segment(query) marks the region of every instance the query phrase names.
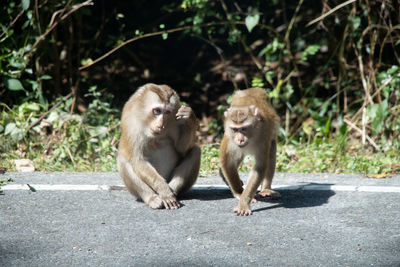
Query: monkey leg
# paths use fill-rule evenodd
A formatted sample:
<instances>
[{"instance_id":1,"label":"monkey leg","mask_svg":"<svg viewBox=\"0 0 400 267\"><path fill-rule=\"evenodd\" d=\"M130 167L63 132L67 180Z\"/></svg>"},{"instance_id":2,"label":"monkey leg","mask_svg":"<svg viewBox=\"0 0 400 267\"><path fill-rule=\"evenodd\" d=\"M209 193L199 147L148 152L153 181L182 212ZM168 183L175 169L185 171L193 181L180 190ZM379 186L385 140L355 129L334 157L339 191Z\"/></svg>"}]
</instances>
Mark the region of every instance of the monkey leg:
<instances>
[{"instance_id":1,"label":"monkey leg","mask_svg":"<svg viewBox=\"0 0 400 267\"><path fill-rule=\"evenodd\" d=\"M175 195L180 195L186 193L192 187L196 180L198 176L200 165L200 161L201 151L198 146L194 146L187 154L185 157L174 170L169 185Z\"/></svg>"},{"instance_id":2,"label":"monkey leg","mask_svg":"<svg viewBox=\"0 0 400 267\"><path fill-rule=\"evenodd\" d=\"M271 189L272 179L273 179L273 175L271 176L266 176L263 181L262 183L261 190L262 191L258 192L257 197L259 197L264 198L269 197L273 199L279 198L281 196L279 192Z\"/></svg>"},{"instance_id":3,"label":"monkey leg","mask_svg":"<svg viewBox=\"0 0 400 267\"><path fill-rule=\"evenodd\" d=\"M229 186L229 184L223 173L222 168L219 168L219 173L224 183L228 186ZM241 187L243 187L243 182L240 180Z\"/></svg>"},{"instance_id":4,"label":"monkey leg","mask_svg":"<svg viewBox=\"0 0 400 267\"><path fill-rule=\"evenodd\" d=\"M126 161L124 157L119 155L118 158L118 167L121 178L122 177L123 181L129 192L139 200L142 200L152 208L155 209L161 209L163 206L163 202L159 195L148 186L144 181L140 179L134 171L130 163Z\"/></svg>"},{"instance_id":5,"label":"monkey leg","mask_svg":"<svg viewBox=\"0 0 400 267\"><path fill-rule=\"evenodd\" d=\"M266 198L269 197L273 199L276 199L280 197L281 196L279 192L271 189L269 188L264 188L259 192L258 192L257 196L262 198Z\"/></svg>"},{"instance_id":6,"label":"monkey leg","mask_svg":"<svg viewBox=\"0 0 400 267\"><path fill-rule=\"evenodd\" d=\"M271 146L269 156L267 160L267 169L265 177L262 182L261 189L261 191L256 196L264 198L269 197L274 198L278 198L280 197L280 193L276 191L271 189L271 186L276 166L276 142L274 139L271 143Z\"/></svg>"},{"instance_id":7,"label":"monkey leg","mask_svg":"<svg viewBox=\"0 0 400 267\"><path fill-rule=\"evenodd\" d=\"M254 196L256 192L258 187L260 184L262 179L261 177L263 176L261 172L256 170L256 168L255 168L251 171L249 179L246 186L241 195L240 198L238 206L233 210L238 216L245 216L252 215L252 213L250 207L250 203L254 203Z\"/></svg>"},{"instance_id":8,"label":"monkey leg","mask_svg":"<svg viewBox=\"0 0 400 267\"><path fill-rule=\"evenodd\" d=\"M243 191L243 182L242 182L238 173L237 170L242 160L242 158L240 158L235 161L230 158L227 157L226 161L222 162L220 170L220 174L225 183L228 185L231 191L235 198L240 199L240 197Z\"/></svg>"},{"instance_id":9,"label":"monkey leg","mask_svg":"<svg viewBox=\"0 0 400 267\"><path fill-rule=\"evenodd\" d=\"M219 170L219 173L224 182L228 187L229 185L229 184L224 176L221 167ZM234 195L237 199L240 199L240 195L242 194L238 193ZM256 203L257 201L256 197L255 199L254 197L251 202L252 203ZM241 187L243 187L243 183L240 179Z\"/></svg>"}]
</instances>

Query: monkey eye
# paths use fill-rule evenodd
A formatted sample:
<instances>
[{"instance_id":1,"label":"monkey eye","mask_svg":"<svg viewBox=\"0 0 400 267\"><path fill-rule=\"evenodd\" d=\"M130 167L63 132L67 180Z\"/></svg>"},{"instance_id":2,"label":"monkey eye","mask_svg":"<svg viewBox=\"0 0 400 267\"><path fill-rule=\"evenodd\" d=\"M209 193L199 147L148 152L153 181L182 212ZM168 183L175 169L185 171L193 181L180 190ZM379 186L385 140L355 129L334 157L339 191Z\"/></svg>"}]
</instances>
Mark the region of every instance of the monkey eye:
<instances>
[{"instance_id":1,"label":"monkey eye","mask_svg":"<svg viewBox=\"0 0 400 267\"><path fill-rule=\"evenodd\" d=\"M243 127L239 128L231 128L234 133L241 132L242 133L246 133L247 129L247 127Z\"/></svg>"},{"instance_id":2,"label":"monkey eye","mask_svg":"<svg viewBox=\"0 0 400 267\"><path fill-rule=\"evenodd\" d=\"M153 115L160 115L162 112L160 108L154 108L153 111Z\"/></svg>"},{"instance_id":3,"label":"monkey eye","mask_svg":"<svg viewBox=\"0 0 400 267\"><path fill-rule=\"evenodd\" d=\"M167 115L171 114L171 111L170 110L166 110L165 113Z\"/></svg>"}]
</instances>

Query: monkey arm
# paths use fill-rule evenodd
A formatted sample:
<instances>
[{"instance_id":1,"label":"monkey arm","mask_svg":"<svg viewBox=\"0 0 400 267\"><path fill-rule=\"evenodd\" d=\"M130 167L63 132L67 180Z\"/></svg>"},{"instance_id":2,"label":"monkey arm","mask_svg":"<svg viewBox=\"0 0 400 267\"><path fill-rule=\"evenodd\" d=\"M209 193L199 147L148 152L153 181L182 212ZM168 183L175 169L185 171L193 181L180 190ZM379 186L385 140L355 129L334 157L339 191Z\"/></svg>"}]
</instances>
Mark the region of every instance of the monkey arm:
<instances>
[{"instance_id":1,"label":"monkey arm","mask_svg":"<svg viewBox=\"0 0 400 267\"><path fill-rule=\"evenodd\" d=\"M229 141L225 135L221 143L220 156L221 171L234 196L239 197L243 190L243 183L240 179L240 177L237 170L239 166L243 159L243 155L238 153L233 153L229 152L228 145Z\"/></svg>"},{"instance_id":2,"label":"monkey arm","mask_svg":"<svg viewBox=\"0 0 400 267\"><path fill-rule=\"evenodd\" d=\"M136 159L131 162L132 167L137 176L142 180L149 186L157 193L162 197L169 197L174 196L174 194L169 186L166 181L148 161L140 159Z\"/></svg>"},{"instance_id":3,"label":"monkey arm","mask_svg":"<svg viewBox=\"0 0 400 267\"><path fill-rule=\"evenodd\" d=\"M175 143L176 149L178 153L182 155L186 155L191 148L195 145L196 141L196 131L199 127L199 123L194 113L190 107L184 107L182 106L177 114L177 118L178 136Z\"/></svg>"},{"instance_id":4,"label":"monkey arm","mask_svg":"<svg viewBox=\"0 0 400 267\"><path fill-rule=\"evenodd\" d=\"M243 183L240 179L238 172L237 172L235 167L230 167L227 165L222 165L221 167L222 173L232 192L232 193L235 197L239 197L243 190Z\"/></svg>"},{"instance_id":5,"label":"monkey arm","mask_svg":"<svg viewBox=\"0 0 400 267\"><path fill-rule=\"evenodd\" d=\"M186 155L189 150L195 145L196 141L196 131L194 125L186 125L189 123L185 123L185 124L180 131L180 135L177 141L177 152L182 155Z\"/></svg>"}]
</instances>

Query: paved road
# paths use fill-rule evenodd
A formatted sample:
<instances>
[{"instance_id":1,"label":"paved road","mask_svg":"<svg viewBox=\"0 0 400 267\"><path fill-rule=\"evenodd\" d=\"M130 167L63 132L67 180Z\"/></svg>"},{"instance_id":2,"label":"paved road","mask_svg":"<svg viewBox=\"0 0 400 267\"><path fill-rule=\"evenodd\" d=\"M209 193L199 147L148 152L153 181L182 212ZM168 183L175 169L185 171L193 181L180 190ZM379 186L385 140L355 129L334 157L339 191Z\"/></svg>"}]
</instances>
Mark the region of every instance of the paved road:
<instances>
[{"instance_id":1,"label":"paved road","mask_svg":"<svg viewBox=\"0 0 400 267\"><path fill-rule=\"evenodd\" d=\"M218 177L199 178L193 190L180 202L185 206L178 210L152 210L142 203L136 201L123 189L117 173L7 173L0 178L11 177L16 181L3 187L4 195L0 195L0 266L400 266L400 176L383 179L368 179L357 175L299 174L277 174L273 184L282 194L282 199L261 201L252 205L253 215L248 217L237 217L231 211L237 203ZM36 189L36 193L30 191L27 184Z\"/></svg>"}]
</instances>

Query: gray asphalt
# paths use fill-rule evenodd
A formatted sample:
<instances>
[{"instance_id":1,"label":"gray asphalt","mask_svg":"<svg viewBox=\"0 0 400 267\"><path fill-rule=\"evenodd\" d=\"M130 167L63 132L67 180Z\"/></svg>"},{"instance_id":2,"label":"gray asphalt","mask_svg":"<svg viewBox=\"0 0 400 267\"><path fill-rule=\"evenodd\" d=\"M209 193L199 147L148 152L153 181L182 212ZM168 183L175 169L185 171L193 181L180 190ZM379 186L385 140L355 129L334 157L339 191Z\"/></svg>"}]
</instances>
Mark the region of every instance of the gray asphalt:
<instances>
[{"instance_id":1,"label":"gray asphalt","mask_svg":"<svg viewBox=\"0 0 400 267\"><path fill-rule=\"evenodd\" d=\"M260 201L252 205L253 215L248 217L237 217L232 211L237 202L226 188L212 186L223 182L217 177L200 177L193 190L181 200L183 207L177 210L152 210L142 203L137 201L125 190L68 191L62 190L50 191L8 190L3 186L4 194L0 196L0 266L400 266L400 193L347 191L335 190L303 190L306 185L349 185L386 188L400 188L400 176L383 179L369 179L359 175L305 174L276 174L273 186L286 185L278 188L282 195L282 199ZM7 173L0 178L14 178L13 184L75 184L116 185L115 189L120 189L121 182L117 173Z\"/></svg>"}]
</instances>

